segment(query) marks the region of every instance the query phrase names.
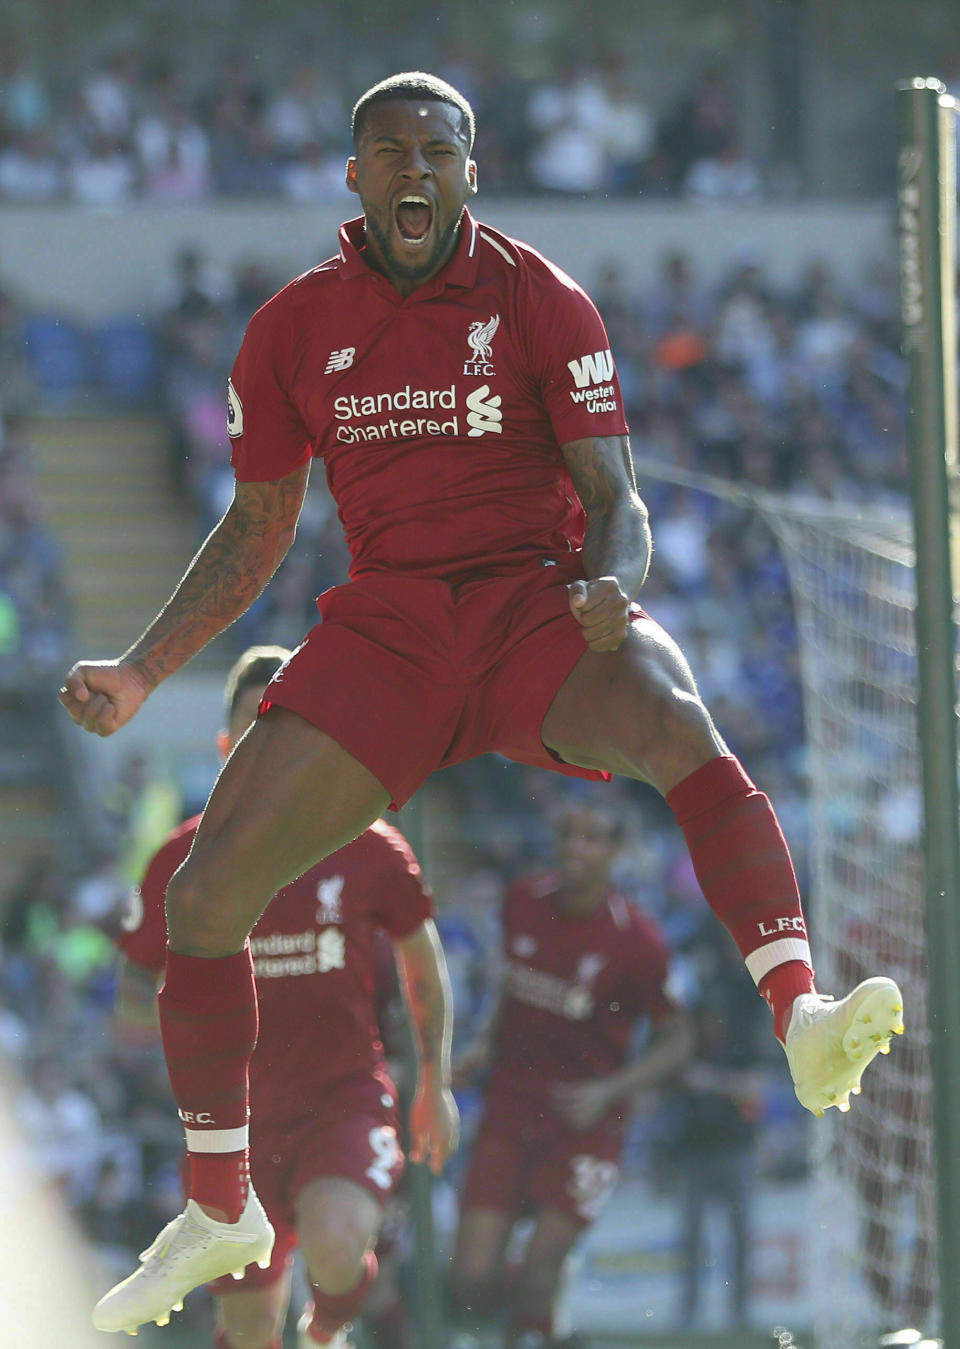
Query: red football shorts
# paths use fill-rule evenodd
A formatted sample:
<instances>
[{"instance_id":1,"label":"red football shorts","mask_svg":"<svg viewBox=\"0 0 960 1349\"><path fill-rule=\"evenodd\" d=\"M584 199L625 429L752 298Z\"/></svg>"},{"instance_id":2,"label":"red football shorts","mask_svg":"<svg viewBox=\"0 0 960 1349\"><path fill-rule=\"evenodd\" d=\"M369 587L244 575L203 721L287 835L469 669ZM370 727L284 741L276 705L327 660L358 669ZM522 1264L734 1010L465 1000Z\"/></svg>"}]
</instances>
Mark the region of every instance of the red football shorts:
<instances>
[{"instance_id":1,"label":"red football shorts","mask_svg":"<svg viewBox=\"0 0 960 1349\"><path fill-rule=\"evenodd\" d=\"M560 1211L584 1227L596 1220L612 1193L619 1175L618 1163L622 1145L622 1129L619 1123L605 1122L591 1130L576 1132L556 1121L543 1119L528 1123L500 1112L487 1110L478 1131L460 1201L461 1213L471 1209L493 1210L519 1218L547 1210Z\"/></svg>"},{"instance_id":2,"label":"red football shorts","mask_svg":"<svg viewBox=\"0 0 960 1349\"><path fill-rule=\"evenodd\" d=\"M378 1079L362 1078L332 1089L313 1113L294 1123L281 1125L252 1123L250 1159L251 1181L277 1234L269 1267L263 1271L255 1264L248 1266L240 1282L229 1275L210 1283L209 1288L218 1295L266 1287L278 1280L291 1265L298 1242L296 1220L296 1197L315 1178L344 1178L367 1190L386 1208L404 1171L405 1162L400 1145L396 1098L390 1083Z\"/></svg>"},{"instance_id":3,"label":"red football shorts","mask_svg":"<svg viewBox=\"0 0 960 1349\"><path fill-rule=\"evenodd\" d=\"M527 568L519 572L456 583L374 573L325 592L317 601L322 617L267 688L260 711L275 705L294 711L332 737L390 790L393 808L400 808L435 770L493 751L518 762L587 778L609 778L607 774L566 764L544 747L539 733L550 703L587 646L570 610L566 585L583 574L578 555L554 564Z\"/></svg>"}]
</instances>

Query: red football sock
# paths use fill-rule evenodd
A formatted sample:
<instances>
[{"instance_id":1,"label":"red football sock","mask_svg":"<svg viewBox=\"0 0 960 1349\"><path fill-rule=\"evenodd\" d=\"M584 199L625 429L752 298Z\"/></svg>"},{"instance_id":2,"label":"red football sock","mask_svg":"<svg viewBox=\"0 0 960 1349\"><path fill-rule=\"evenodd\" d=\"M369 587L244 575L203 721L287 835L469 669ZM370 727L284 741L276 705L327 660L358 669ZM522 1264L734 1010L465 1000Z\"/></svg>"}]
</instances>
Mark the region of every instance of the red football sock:
<instances>
[{"instance_id":1,"label":"red football sock","mask_svg":"<svg viewBox=\"0 0 960 1349\"><path fill-rule=\"evenodd\" d=\"M683 830L697 877L710 907L732 935L758 988L771 1006L777 1035L783 1039L795 996L814 988L813 966L795 873L785 840L768 798L756 789L734 756L720 756L697 769L668 793L666 799Z\"/></svg>"},{"instance_id":2,"label":"red football sock","mask_svg":"<svg viewBox=\"0 0 960 1349\"><path fill-rule=\"evenodd\" d=\"M239 1220L246 1202L248 1183L248 1065L257 1039L258 1011L249 944L238 954L215 958L194 957L168 952L164 984L158 999L163 1046L172 1089L185 1130L189 1164L190 1197L204 1206L224 1211L231 1222Z\"/></svg>"},{"instance_id":3,"label":"red football sock","mask_svg":"<svg viewBox=\"0 0 960 1349\"><path fill-rule=\"evenodd\" d=\"M375 1253L370 1249L363 1257L361 1277L355 1287L342 1294L328 1295L312 1283L312 1292L314 1305L313 1318L307 1334L319 1344L326 1344L341 1327L359 1313L368 1291L377 1276L379 1266Z\"/></svg>"}]
</instances>

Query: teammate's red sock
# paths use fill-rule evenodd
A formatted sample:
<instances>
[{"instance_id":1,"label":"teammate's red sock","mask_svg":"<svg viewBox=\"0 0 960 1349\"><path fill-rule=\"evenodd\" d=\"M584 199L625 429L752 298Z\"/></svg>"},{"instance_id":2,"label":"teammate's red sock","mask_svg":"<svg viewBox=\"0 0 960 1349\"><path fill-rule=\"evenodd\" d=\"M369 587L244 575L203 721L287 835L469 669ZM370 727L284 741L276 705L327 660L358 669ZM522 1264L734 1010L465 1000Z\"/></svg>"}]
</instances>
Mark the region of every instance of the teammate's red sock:
<instances>
[{"instance_id":1,"label":"teammate's red sock","mask_svg":"<svg viewBox=\"0 0 960 1349\"><path fill-rule=\"evenodd\" d=\"M363 1258L361 1275L357 1284L345 1293L337 1295L328 1295L312 1284L313 1306L313 1318L308 1331L309 1336L321 1345L327 1343L341 1327L359 1313L368 1291L377 1276L379 1266L375 1252L368 1249Z\"/></svg>"},{"instance_id":2,"label":"teammate's red sock","mask_svg":"<svg viewBox=\"0 0 960 1349\"><path fill-rule=\"evenodd\" d=\"M249 945L237 954L218 958L192 957L168 951L164 984L158 999L163 1046L172 1089L185 1130L189 1164L190 1197L202 1205L223 1211L231 1223L239 1220L246 1202L248 1183L248 1065L257 1039L258 1011Z\"/></svg>"},{"instance_id":3,"label":"teammate's red sock","mask_svg":"<svg viewBox=\"0 0 960 1349\"><path fill-rule=\"evenodd\" d=\"M710 907L732 935L757 986L772 1008L776 1034L783 1040L795 996L814 989L813 966L795 873L785 840L767 796L757 790L734 756L720 756L697 769L668 793L666 799L684 833L697 878Z\"/></svg>"}]
</instances>

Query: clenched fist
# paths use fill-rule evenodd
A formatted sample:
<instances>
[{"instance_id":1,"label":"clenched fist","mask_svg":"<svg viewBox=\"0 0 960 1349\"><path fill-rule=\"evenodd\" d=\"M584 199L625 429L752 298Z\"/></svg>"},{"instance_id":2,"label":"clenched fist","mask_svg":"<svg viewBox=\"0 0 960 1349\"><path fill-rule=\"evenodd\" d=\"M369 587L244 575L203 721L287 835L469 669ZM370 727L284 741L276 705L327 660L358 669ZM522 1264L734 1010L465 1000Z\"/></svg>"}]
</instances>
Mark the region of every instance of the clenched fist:
<instances>
[{"instance_id":1,"label":"clenched fist","mask_svg":"<svg viewBox=\"0 0 960 1349\"><path fill-rule=\"evenodd\" d=\"M151 690L146 681L130 666L126 666L117 660L78 662L69 672L59 692L59 699L74 722L88 732L104 737L114 733L135 715Z\"/></svg>"},{"instance_id":2,"label":"clenched fist","mask_svg":"<svg viewBox=\"0 0 960 1349\"><path fill-rule=\"evenodd\" d=\"M631 601L623 592L616 577L602 577L592 580L577 580L567 586L571 611L581 626L584 639L590 649L599 652L616 651L625 639L629 626Z\"/></svg>"}]
</instances>

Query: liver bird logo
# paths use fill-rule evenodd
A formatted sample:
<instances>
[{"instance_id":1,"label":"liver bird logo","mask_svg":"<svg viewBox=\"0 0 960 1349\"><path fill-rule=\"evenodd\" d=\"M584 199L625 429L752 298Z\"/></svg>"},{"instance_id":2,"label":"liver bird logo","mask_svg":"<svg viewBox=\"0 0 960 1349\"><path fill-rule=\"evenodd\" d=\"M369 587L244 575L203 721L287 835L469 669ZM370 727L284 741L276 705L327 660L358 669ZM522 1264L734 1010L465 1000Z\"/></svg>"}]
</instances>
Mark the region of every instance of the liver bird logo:
<instances>
[{"instance_id":1,"label":"liver bird logo","mask_svg":"<svg viewBox=\"0 0 960 1349\"><path fill-rule=\"evenodd\" d=\"M480 362L490 361L492 354L492 342L500 324L500 315L492 315L487 321L480 320L473 322L468 329L467 340L473 354L474 360Z\"/></svg>"}]
</instances>

